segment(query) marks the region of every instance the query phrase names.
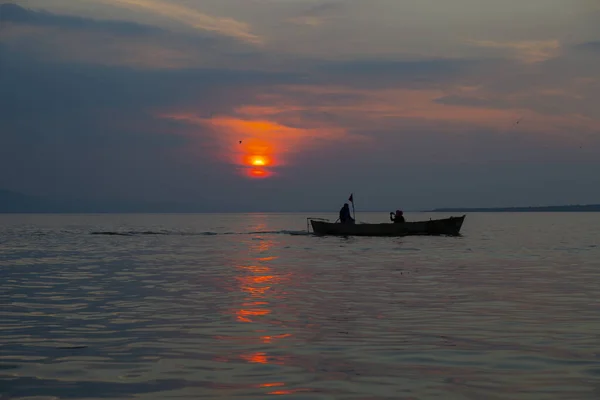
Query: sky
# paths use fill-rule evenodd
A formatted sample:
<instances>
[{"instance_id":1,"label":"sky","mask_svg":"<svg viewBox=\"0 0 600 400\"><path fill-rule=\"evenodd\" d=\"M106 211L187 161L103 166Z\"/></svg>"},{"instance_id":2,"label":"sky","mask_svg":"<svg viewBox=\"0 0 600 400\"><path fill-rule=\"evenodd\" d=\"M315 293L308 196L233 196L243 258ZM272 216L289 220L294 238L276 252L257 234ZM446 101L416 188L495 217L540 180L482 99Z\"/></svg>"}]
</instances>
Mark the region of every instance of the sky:
<instances>
[{"instance_id":1,"label":"sky","mask_svg":"<svg viewBox=\"0 0 600 400\"><path fill-rule=\"evenodd\" d=\"M357 210L428 209L438 207L481 207L600 203L600 23L600 2L591 0L105 0L0 0L0 188L31 194L76 199L186 202L208 211L337 211L353 192Z\"/></svg>"}]
</instances>

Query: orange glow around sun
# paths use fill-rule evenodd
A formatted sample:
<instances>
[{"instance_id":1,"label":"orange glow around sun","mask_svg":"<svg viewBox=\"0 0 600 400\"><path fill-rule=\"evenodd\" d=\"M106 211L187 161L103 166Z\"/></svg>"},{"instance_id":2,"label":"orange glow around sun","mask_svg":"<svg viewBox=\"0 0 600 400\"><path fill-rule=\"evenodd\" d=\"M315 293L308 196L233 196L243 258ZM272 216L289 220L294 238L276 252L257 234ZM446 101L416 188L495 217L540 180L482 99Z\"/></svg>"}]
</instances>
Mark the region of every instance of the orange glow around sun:
<instances>
[{"instance_id":1,"label":"orange glow around sun","mask_svg":"<svg viewBox=\"0 0 600 400\"><path fill-rule=\"evenodd\" d=\"M243 171L246 176L252 178L266 178L273 175L271 168L277 164L273 157L275 151L274 147L267 142L254 139L246 139L246 143L243 144L237 149L239 153L238 163L243 167Z\"/></svg>"},{"instance_id":2,"label":"orange glow around sun","mask_svg":"<svg viewBox=\"0 0 600 400\"><path fill-rule=\"evenodd\" d=\"M221 144L216 157L226 162L237 166L238 172L251 179L259 179L271 177L277 174L276 170L290 161L289 155L307 147L313 138L343 138L346 134L345 130L341 128L325 127L308 123L307 127L298 127L278 120L274 117L283 111L277 107L240 107L234 116L212 116L208 118L203 118L187 112L163 115L162 117L207 127L218 137Z\"/></svg>"},{"instance_id":3,"label":"orange glow around sun","mask_svg":"<svg viewBox=\"0 0 600 400\"><path fill-rule=\"evenodd\" d=\"M224 133L221 137L231 145L229 155L234 163L238 164L240 172L247 177L253 179L260 179L272 177L276 174L275 169L285 164L285 156L293 149L297 149L302 141L306 139L308 132L302 129L289 127L276 122L263 119L251 119L251 116L246 116L247 120L233 117L213 117L210 121L211 126L218 132Z\"/></svg>"},{"instance_id":4,"label":"orange glow around sun","mask_svg":"<svg viewBox=\"0 0 600 400\"><path fill-rule=\"evenodd\" d=\"M245 157L243 164L248 166L250 168L246 168L246 175L252 178L267 178L273 174L267 168L272 164L269 157L260 155L252 155Z\"/></svg>"}]
</instances>

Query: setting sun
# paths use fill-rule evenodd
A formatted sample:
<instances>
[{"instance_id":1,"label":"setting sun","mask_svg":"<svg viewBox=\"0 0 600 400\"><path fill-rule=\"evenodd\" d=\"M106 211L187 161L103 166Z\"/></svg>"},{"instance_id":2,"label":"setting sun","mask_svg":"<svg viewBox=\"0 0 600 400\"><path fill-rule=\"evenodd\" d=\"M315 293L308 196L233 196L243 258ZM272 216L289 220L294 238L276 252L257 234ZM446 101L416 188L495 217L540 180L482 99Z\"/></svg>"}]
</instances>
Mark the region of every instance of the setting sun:
<instances>
[{"instance_id":1,"label":"setting sun","mask_svg":"<svg viewBox=\"0 0 600 400\"><path fill-rule=\"evenodd\" d=\"M267 164L267 160L263 157L259 156L255 156L251 158L251 164L255 166L264 166Z\"/></svg>"},{"instance_id":2,"label":"setting sun","mask_svg":"<svg viewBox=\"0 0 600 400\"><path fill-rule=\"evenodd\" d=\"M269 156L261 155L257 155L255 152L254 155L248 155L245 157L244 164L247 165L247 171L246 175L252 178L266 178L272 175L272 172L267 169L273 164L273 163Z\"/></svg>"}]
</instances>

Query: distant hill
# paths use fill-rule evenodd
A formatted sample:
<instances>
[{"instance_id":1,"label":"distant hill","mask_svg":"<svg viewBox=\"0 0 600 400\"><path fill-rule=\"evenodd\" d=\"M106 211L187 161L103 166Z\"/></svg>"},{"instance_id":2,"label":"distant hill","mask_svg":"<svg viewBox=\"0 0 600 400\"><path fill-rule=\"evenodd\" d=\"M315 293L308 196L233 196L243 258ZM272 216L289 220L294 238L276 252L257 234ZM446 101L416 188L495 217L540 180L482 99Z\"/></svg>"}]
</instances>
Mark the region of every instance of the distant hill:
<instances>
[{"instance_id":1,"label":"distant hill","mask_svg":"<svg viewBox=\"0 0 600 400\"><path fill-rule=\"evenodd\" d=\"M552 206L530 207L516 207L494 208L442 208L431 210L429 212L600 212L600 204L592 204L590 205L562 205Z\"/></svg>"},{"instance_id":2,"label":"distant hill","mask_svg":"<svg viewBox=\"0 0 600 400\"><path fill-rule=\"evenodd\" d=\"M68 201L52 199L36 196L0 189L0 213L158 213L181 212L198 212L198 207L193 205L170 203L136 202L128 201L101 201L77 200Z\"/></svg>"}]
</instances>

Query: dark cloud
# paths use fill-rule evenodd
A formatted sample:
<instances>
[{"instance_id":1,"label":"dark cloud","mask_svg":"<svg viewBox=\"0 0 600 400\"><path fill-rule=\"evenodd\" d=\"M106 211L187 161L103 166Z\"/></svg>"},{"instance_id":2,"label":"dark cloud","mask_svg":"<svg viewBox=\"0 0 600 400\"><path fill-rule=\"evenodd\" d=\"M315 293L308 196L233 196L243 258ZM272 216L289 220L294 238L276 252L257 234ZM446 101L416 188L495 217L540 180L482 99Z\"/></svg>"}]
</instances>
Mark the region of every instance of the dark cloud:
<instances>
[{"instance_id":1,"label":"dark cloud","mask_svg":"<svg viewBox=\"0 0 600 400\"><path fill-rule=\"evenodd\" d=\"M481 69L491 62L484 60L452 59L408 60L390 60L371 58L373 59L361 59L324 62L317 62L309 69L324 80L334 83L342 82L353 87L363 87L374 88L389 87L395 85L401 85L406 88L411 87L425 88L440 84L457 83Z\"/></svg>"},{"instance_id":2,"label":"dark cloud","mask_svg":"<svg viewBox=\"0 0 600 400\"><path fill-rule=\"evenodd\" d=\"M44 11L36 11L24 8L11 3L0 4L0 23L16 23L26 25L30 25L52 27L56 27L68 29L84 29L90 31L107 31L119 35L146 35L164 32L160 28L130 22L97 20L72 16L67 16L54 14Z\"/></svg>"},{"instance_id":3,"label":"dark cloud","mask_svg":"<svg viewBox=\"0 0 600 400\"><path fill-rule=\"evenodd\" d=\"M259 63L266 55L247 43L213 32L202 30L177 32L137 23L111 20L101 20L52 14L42 10L29 10L13 4L4 4L0 17L3 34L0 39L8 48L38 56L48 62L69 62L124 66L149 69L209 67L218 68L243 65L249 68Z\"/></svg>"},{"instance_id":4,"label":"dark cloud","mask_svg":"<svg viewBox=\"0 0 600 400\"><path fill-rule=\"evenodd\" d=\"M183 103L188 104L199 97L210 99L218 110L220 98L210 97L216 91L229 88L235 88L243 92L245 86L272 85L283 83L298 83L303 81L303 76L293 73L282 73L254 70L233 70L209 68L150 70L85 64L63 63L47 63L34 57L0 46L0 57L3 74L0 78L4 88L3 96L5 111L14 108L25 107L36 112L53 112L72 108L97 108L110 107L122 109L128 107L177 105ZM48 99L55 99L54 103Z\"/></svg>"},{"instance_id":5,"label":"dark cloud","mask_svg":"<svg viewBox=\"0 0 600 400\"><path fill-rule=\"evenodd\" d=\"M323 63L319 66L322 71L338 74L349 74L347 75L362 74L374 75L383 74L397 74L419 76L443 76L456 75L457 73L464 72L465 67L472 67L482 62L478 60L449 60L445 59L419 60L414 61L406 60L357 59L348 61L335 61Z\"/></svg>"},{"instance_id":6,"label":"dark cloud","mask_svg":"<svg viewBox=\"0 0 600 400\"><path fill-rule=\"evenodd\" d=\"M600 41L589 41L591 42L587 42L580 45L578 47L585 50L595 51L599 51L600 53Z\"/></svg>"}]
</instances>

